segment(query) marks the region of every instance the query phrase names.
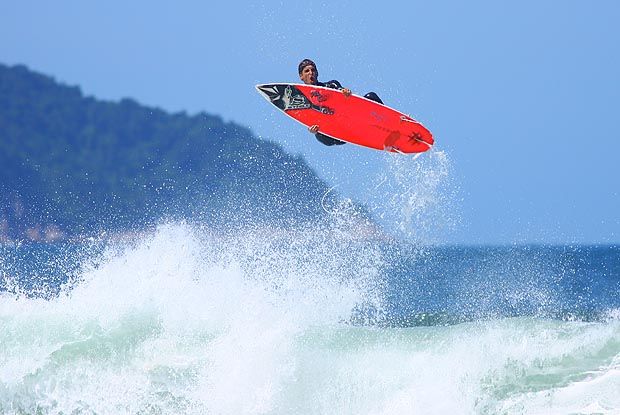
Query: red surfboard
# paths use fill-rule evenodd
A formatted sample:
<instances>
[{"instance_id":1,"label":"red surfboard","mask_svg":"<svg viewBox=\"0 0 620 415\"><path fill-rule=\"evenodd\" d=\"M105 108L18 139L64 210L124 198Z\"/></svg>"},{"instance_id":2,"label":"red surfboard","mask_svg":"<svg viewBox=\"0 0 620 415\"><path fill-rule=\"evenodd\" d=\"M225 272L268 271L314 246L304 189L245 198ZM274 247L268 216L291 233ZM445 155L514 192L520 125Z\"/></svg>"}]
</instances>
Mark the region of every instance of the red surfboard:
<instances>
[{"instance_id":1,"label":"red surfboard","mask_svg":"<svg viewBox=\"0 0 620 415\"><path fill-rule=\"evenodd\" d=\"M346 96L339 90L313 85L279 83L281 84L263 84L255 86L259 93L287 115L308 127L318 124L320 133L339 140L375 149L401 153L421 153L431 148L434 143L433 135L420 123L409 116L384 105L356 95Z\"/></svg>"}]
</instances>

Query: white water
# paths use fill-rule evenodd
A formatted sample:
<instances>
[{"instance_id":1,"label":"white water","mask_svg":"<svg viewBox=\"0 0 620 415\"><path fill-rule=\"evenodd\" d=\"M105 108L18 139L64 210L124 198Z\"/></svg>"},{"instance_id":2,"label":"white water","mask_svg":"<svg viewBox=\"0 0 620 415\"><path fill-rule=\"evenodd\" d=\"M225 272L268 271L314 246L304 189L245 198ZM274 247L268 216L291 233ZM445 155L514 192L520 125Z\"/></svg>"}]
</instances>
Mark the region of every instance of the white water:
<instances>
[{"instance_id":1,"label":"white water","mask_svg":"<svg viewBox=\"0 0 620 415\"><path fill-rule=\"evenodd\" d=\"M620 403L620 321L612 316L607 323L556 322L527 318L477 322L446 327L386 328L352 326L348 321L359 308L382 309L382 257L378 250L355 239L360 232L338 228L306 230L294 234L259 228L241 235L216 236L186 224L167 224L135 243L111 249L83 269L80 279L51 301L4 293L0 298L0 414L61 414L80 413L113 414L279 414L300 413L315 414L619 413ZM346 249L355 249L358 255L348 255Z\"/></svg>"},{"instance_id":2,"label":"white water","mask_svg":"<svg viewBox=\"0 0 620 415\"><path fill-rule=\"evenodd\" d=\"M418 243L427 244L436 242L449 230L454 228L459 221L459 211L457 201L458 189L450 175L452 164L446 152L431 150L415 160L409 158L386 154L390 159L385 170L380 173L373 188L369 190L370 207L376 217L386 224L388 228L402 238Z\"/></svg>"}]
</instances>

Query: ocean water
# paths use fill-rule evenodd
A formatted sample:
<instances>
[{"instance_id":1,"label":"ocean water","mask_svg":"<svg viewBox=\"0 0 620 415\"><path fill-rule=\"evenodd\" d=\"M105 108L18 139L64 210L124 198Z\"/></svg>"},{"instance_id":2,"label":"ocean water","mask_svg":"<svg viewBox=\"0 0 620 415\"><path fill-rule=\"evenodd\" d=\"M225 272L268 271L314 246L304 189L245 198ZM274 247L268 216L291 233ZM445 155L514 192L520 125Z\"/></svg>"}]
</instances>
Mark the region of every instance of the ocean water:
<instances>
[{"instance_id":1,"label":"ocean water","mask_svg":"<svg viewBox=\"0 0 620 415\"><path fill-rule=\"evenodd\" d=\"M433 246L433 231L456 220L445 196L449 165L440 153L412 163L396 159L390 172L371 185L377 196L368 208L377 216L405 218L394 227L406 237L407 243L381 237L355 218L351 202L326 194L322 201L329 217L324 221L286 230L260 225L222 232L191 221L163 222L154 230L128 239L107 239L49 245L24 243L0 246L0 414L620 414L620 246Z\"/></svg>"},{"instance_id":2,"label":"ocean water","mask_svg":"<svg viewBox=\"0 0 620 415\"><path fill-rule=\"evenodd\" d=\"M188 223L168 223L132 241L84 244L4 246L1 251L2 289L0 293L0 414L373 414L620 413L620 247L418 247L372 243L338 227L288 232L257 228L240 234L215 235Z\"/></svg>"}]
</instances>

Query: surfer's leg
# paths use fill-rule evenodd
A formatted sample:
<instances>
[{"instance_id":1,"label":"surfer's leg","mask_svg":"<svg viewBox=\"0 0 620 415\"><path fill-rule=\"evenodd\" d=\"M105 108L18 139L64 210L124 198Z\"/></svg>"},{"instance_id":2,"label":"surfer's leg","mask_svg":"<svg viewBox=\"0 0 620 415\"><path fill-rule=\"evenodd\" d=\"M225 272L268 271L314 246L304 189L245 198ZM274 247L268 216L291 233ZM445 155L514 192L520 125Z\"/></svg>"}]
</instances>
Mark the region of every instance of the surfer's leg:
<instances>
[{"instance_id":1,"label":"surfer's leg","mask_svg":"<svg viewBox=\"0 0 620 415\"><path fill-rule=\"evenodd\" d=\"M375 92L370 92L363 96L366 98L379 103L383 104L383 102Z\"/></svg>"},{"instance_id":2,"label":"surfer's leg","mask_svg":"<svg viewBox=\"0 0 620 415\"><path fill-rule=\"evenodd\" d=\"M315 138L316 137L318 141L327 146L329 146L345 144L345 142L335 139L332 138L319 133L315 134Z\"/></svg>"}]
</instances>

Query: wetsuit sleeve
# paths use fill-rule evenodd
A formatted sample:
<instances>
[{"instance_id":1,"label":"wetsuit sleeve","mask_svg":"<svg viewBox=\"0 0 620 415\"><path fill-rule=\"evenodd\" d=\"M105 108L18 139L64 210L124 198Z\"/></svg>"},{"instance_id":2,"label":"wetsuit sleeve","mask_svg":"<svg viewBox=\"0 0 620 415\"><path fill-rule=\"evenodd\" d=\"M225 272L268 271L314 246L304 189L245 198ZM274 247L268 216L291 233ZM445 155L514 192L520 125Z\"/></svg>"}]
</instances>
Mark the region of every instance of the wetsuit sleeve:
<instances>
[{"instance_id":1,"label":"wetsuit sleeve","mask_svg":"<svg viewBox=\"0 0 620 415\"><path fill-rule=\"evenodd\" d=\"M339 81L335 80L331 80L323 84L322 86L333 89L341 89L343 88Z\"/></svg>"}]
</instances>

